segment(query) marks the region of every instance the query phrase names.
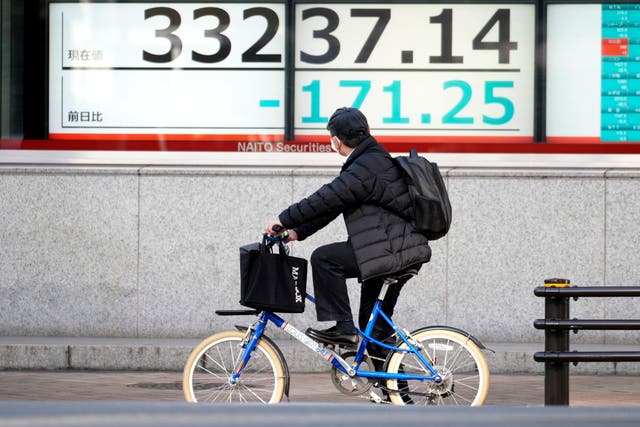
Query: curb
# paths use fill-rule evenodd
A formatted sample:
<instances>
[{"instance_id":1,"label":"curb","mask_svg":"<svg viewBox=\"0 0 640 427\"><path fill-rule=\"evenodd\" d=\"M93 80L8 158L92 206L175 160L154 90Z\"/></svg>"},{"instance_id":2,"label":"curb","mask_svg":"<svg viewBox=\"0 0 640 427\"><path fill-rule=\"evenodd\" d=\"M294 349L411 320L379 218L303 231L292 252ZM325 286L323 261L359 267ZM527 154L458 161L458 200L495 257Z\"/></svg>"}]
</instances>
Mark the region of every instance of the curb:
<instances>
[{"instance_id":1,"label":"curb","mask_svg":"<svg viewBox=\"0 0 640 427\"><path fill-rule=\"evenodd\" d=\"M181 371L192 350L201 339L106 338L94 337L0 337L0 370L24 370L28 369L57 370L67 369L90 370L137 370L160 371ZM492 373L499 374L527 373L538 374L544 373L544 364L533 361L533 354L544 349L544 343L487 343L485 354ZM275 341L283 352L291 372L323 372L328 370L328 364L320 357L312 357L307 348L293 340L284 339ZM571 368L573 373L582 374L627 375L640 375L640 363L622 363L602 362L600 363L583 363ZM576 345L575 350L594 351L615 351L628 350L631 346L613 345ZM635 345L632 350L639 350Z\"/></svg>"}]
</instances>

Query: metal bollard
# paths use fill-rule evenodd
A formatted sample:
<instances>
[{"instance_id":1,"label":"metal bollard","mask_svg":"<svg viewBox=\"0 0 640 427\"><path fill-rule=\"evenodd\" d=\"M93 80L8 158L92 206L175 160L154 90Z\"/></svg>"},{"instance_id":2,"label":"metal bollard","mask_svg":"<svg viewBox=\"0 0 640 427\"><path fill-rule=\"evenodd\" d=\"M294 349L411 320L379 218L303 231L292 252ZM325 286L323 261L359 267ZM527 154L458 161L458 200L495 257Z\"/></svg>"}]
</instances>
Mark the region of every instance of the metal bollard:
<instances>
[{"instance_id":1,"label":"metal bollard","mask_svg":"<svg viewBox=\"0 0 640 427\"><path fill-rule=\"evenodd\" d=\"M569 405L569 362L545 361L545 405ZM545 296L545 319L562 320L569 320L569 297L555 296ZM545 329L545 352L569 352L569 330L565 329ZM566 287L570 286L570 280L554 278L545 280L544 287Z\"/></svg>"}]
</instances>

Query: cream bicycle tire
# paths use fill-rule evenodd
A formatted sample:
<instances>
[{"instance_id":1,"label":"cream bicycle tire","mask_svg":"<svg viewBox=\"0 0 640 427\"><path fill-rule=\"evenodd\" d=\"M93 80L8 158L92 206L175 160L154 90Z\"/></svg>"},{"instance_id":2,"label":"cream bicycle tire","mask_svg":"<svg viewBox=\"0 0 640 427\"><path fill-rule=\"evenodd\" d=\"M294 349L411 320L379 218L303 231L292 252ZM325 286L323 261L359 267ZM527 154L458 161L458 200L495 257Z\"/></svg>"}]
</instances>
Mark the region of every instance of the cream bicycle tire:
<instances>
[{"instance_id":1,"label":"cream bicycle tire","mask_svg":"<svg viewBox=\"0 0 640 427\"><path fill-rule=\"evenodd\" d=\"M206 338L191 353L184 368L183 375L183 391L185 399L190 402L251 402L274 403L280 402L283 396L285 387L285 371L277 351L266 340L260 340L257 344L237 383L233 385L230 380L234 367L244 351L241 343L245 336L245 331L224 331Z\"/></svg>"},{"instance_id":2,"label":"cream bicycle tire","mask_svg":"<svg viewBox=\"0 0 640 427\"><path fill-rule=\"evenodd\" d=\"M469 338L457 332L443 329L432 329L418 332L412 338L424 347L422 353L443 377L443 381L440 385L430 381L407 381L410 391L417 391L415 395L396 392L388 393L393 404L404 405L409 398L415 403L441 405L453 405L476 406L482 405L486 399L490 383L490 375L488 365L480 348ZM427 373L426 368L420 364L411 353L396 351L390 356L387 366L387 372L392 373L402 372ZM387 387L392 390L400 390L399 385L403 385L401 380L387 380ZM407 344L402 344L400 348L407 348Z\"/></svg>"}]
</instances>

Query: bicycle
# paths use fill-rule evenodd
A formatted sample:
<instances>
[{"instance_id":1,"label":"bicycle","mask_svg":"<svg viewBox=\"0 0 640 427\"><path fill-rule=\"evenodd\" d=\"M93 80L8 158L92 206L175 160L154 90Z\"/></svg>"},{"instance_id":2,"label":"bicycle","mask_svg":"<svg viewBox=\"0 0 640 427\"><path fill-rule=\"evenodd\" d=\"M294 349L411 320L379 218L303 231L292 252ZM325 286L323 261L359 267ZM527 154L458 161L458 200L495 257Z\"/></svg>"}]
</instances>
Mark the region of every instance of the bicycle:
<instances>
[{"instance_id":1,"label":"bicycle","mask_svg":"<svg viewBox=\"0 0 640 427\"><path fill-rule=\"evenodd\" d=\"M482 351L486 349L475 337L459 329L446 326L423 327L412 332L398 328L380 307L389 287L406 281L416 274L417 270L410 270L385 278L365 331L357 330L362 339L355 348L344 348L315 341L273 312L254 310L216 310L216 314L225 316L256 315L257 319L249 326L214 334L197 345L188 358L183 374L183 388L185 399L190 402L250 402L277 403L289 395L289 372L285 358L275 342L265 334L268 324L272 323L325 359L331 366L331 381L340 392L350 395L362 395L377 403L475 406L484 404L489 388L489 369ZM375 323L379 318L388 323L395 332L395 343L389 344L371 337ZM366 350L368 343L374 343L388 351L382 370L376 371ZM315 299L307 293L306 298L315 304ZM373 391L374 387L382 391L383 397Z\"/></svg>"}]
</instances>

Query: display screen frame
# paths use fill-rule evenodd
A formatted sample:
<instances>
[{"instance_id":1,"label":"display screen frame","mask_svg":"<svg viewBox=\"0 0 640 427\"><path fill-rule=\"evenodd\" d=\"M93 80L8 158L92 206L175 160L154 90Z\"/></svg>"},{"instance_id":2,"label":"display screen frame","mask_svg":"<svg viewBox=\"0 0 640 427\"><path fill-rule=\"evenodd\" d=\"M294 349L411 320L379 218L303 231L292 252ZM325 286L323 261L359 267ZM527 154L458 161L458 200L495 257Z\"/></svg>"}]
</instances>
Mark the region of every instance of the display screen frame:
<instances>
[{"instance_id":1,"label":"display screen frame","mask_svg":"<svg viewBox=\"0 0 640 427\"><path fill-rule=\"evenodd\" d=\"M547 78L546 47L548 6L558 4L579 5L636 3L631 0L605 1L574 0L476 1L444 1L428 2L406 0L400 4L433 5L532 5L535 11L534 29L535 33L533 91L533 138L529 141L513 141L503 142L492 140L470 142L454 137L429 139L419 136L402 141L397 141L380 136L381 142L399 153L417 145L422 152L463 153L474 152L483 153L640 153L640 144L632 142L568 141L547 139L547 97L546 90ZM280 142L291 148L287 150L268 148L261 146L265 141L244 141L243 149L239 149L239 140L218 140L210 135L192 135L188 138L179 137L173 138L162 133L152 138L118 135L102 138L49 138L48 123L44 125L44 131L36 134L31 133L23 139L0 139L0 149L69 150L158 151L249 152L296 152L296 147L306 147L311 143L295 133L294 88L295 82L295 39L287 36L284 56L285 79L284 112L284 138ZM319 3L312 0L289 0L284 2L274 1L268 3L284 3L286 10L285 22L287 34L295 34L296 7ZM372 4L391 5L387 1L346 1L330 0L321 3L328 6L343 4ZM60 3L83 3L79 1L51 0L39 2L46 4L47 23L49 5ZM135 3L166 4L171 2L152 0L144 2L129 0L124 0L116 3ZM49 96L47 82L47 93L42 94L42 102L48 111ZM224 3L262 4L267 2L257 1L230 1ZM212 3L202 0L191 0L189 4ZM42 63L49 64L48 48ZM107 0L98 0L90 3L114 3ZM328 144L315 152L328 151ZM50 31L46 31L47 45Z\"/></svg>"},{"instance_id":2,"label":"display screen frame","mask_svg":"<svg viewBox=\"0 0 640 427\"><path fill-rule=\"evenodd\" d=\"M299 49L296 45L296 30L295 26L297 10L315 2L303 0L285 2L286 14L285 30L288 34L284 52L285 61L284 138L275 141L269 134L266 138L251 139L251 135L237 135L241 138L229 139L224 136L201 134L158 134L155 138L146 134L138 135L134 134L122 135L105 133L101 135L71 134L50 134L49 140L59 145L71 145L79 148L86 144L107 146L116 142L121 147L136 147L140 149L153 149L160 140L164 149L179 149L213 151L296 151L329 152L330 148L324 137L318 136L310 138L296 132L296 96L302 97L291 89L296 85L296 57ZM399 4L379 1L334 1L321 3L327 8L349 5L385 5L389 8L411 6L436 8L449 5L460 9L467 5L477 8L496 8L502 5L532 8L528 18L532 27L530 37L526 42L532 52L524 56L531 56L530 73L526 78L533 94L535 90L535 50L536 42L535 23L537 12L535 1L516 2L512 1L488 1L480 2L458 1L427 2L421 1L406 1ZM396 148L401 150L410 145L425 151L433 144L455 144L457 140L464 140L465 136L444 134L428 137L417 135L397 138L393 135L380 137L387 144L401 143ZM502 137L495 135L476 139L472 142L490 143L497 142L517 144L535 141L536 117L537 108L533 95L527 99L529 114L526 124L530 127L529 134L524 137ZM499 99L493 107L500 111L504 97L499 96L499 91L505 89L497 88L494 97ZM116 3L128 4L149 3L171 4L163 2L149 2L124 1ZM487 25L487 31L492 30L497 33L499 23L494 20L493 25ZM49 4L76 4L80 2L56 0ZM219 4L261 3L257 2L227 1ZM435 22L435 26L441 25L444 31L446 23ZM372 132L376 133L376 126L372 123ZM49 101L57 102L51 95ZM467 84L463 80L454 83ZM450 92L460 89L455 86ZM195 1L190 3L197 4L203 2Z\"/></svg>"}]
</instances>

